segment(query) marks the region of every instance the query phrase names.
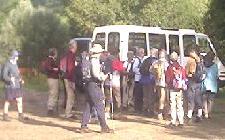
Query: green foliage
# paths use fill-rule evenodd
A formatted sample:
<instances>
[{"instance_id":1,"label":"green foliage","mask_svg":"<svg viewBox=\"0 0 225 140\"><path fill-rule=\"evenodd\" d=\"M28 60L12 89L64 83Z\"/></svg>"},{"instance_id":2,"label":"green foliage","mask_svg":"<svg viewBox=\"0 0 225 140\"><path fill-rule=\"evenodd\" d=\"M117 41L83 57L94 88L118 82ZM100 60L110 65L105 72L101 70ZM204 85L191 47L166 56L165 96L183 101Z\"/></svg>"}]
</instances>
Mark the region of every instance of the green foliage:
<instances>
[{"instance_id":1,"label":"green foliage","mask_svg":"<svg viewBox=\"0 0 225 140\"><path fill-rule=\"evenodd\" d=\"M11 10L15 8L18 3L18 0L0 0L0 29L1 27L2 22L3 23L5 19L8 15Z\"/></svg>"},{"instance_id":2,"label":"green foliage","mask_svg":"<svg viewBox=\"0 0 225 140\"><path fill-rule=\"evenodd\" d=\"M203 20L204 15L207 11L207 1L205 0L200 0L197 2L193 0L185 1L187 0L162 0L160 1L156 0L152 0L152 1L145 5L145 6L141 11L141 16L139 16L140 22L141 23L145 25L155 26L159 26L177 28L188 28L195 29L199 31L203 32L203 23L202 18Z\"/></svg>"},{"instance_id":3,"label":"green foliage","mask_svg":"<svg viewBox=\"0 0 225 140\"><path fill-rule=\"evenodd\" d=\"M24 61L23 59L24 64L31 64L32 67L36 67L37 62L39 62L47 55L48 49L49 48L54 47L59 49L60 50L64 47L68 39L68 33L69 25L65 24L62 20L61 22L59 17L55 16L51 11L47 11L44 9L38 9L34 11L33 12L31 16L27 16L26 19L22 20L22 24L18 24L22 26L17 26L17 30L20 35L23 36L23 45L22 50L24 54Z\"/></svg>"},{"instance_id":4,"label":"green foliage","mask_svg":"<svg viewBox=\"0 0 225 140\"><path fill-rule=\"evenodd\" d=\"M20 1L16 8L11 10L9 15L2 25L5 28L1 28L0 41L0 51L2 62L7 58L7 54L13 49L20 49L23 54L21 58L22 61L20 62L22 66L37 68L39 63L43 57L47 55L48 49L54 47L60 50L64 47L69 38L69 25L66 19L62 13L63 9L61 5L59 7L51 8L49 9L50 5L52 6L56 4L55 2L49 1L45 3L48 6L42 5L36 5L36 8L32 5L31 1L27 0L28 1Z\"/></svg>"},{"instance_id":5,"label":"green foliage","mask_svg":"<svg viewBox=\"0 0 225 140\"><path fill-rule=\"evenodd\" d=\"M210 36L213 40L219 56L222 60L223 63L225 63L225 55L224 57L225 49L225 4L225 0L212 0L210 4L210 9L207 14L205 18L205 29L206 31Z\"/></svg>"},{"instance_id":6,"label":"green foliage","mask_svg":"<svg viewBox=\"0 0 225 140\"><path fill-rule=\"evenodd\" d=\"M207 6L209 0L200 0L197 2L194 0L185 1L187 0L150 0L152 1L146 0L101 0L103 1L95 0L71 0L67 3L66 10L66 14L74 28L78 33L75 35L89 35L94 28L94 27L103 25L124 24L149 25L147 26L160 26L176 28L192 28L202 32L204 31L203 26L203 18L208 9Z\"/></svg>"},{"instance_id":7,"label":"green foliage","mask_svg":"<svg viewBox=\"0 0 225 140\"><path fill-rule=\"evenodd\" d=\"M25 89L37 91L42 92L47 92L48 90L48 88L47 79L45 75L40 75L38 76L30 77L26 77L25 75L24 79L25 83L24 86Z\"/></svg>"}]
</instances>

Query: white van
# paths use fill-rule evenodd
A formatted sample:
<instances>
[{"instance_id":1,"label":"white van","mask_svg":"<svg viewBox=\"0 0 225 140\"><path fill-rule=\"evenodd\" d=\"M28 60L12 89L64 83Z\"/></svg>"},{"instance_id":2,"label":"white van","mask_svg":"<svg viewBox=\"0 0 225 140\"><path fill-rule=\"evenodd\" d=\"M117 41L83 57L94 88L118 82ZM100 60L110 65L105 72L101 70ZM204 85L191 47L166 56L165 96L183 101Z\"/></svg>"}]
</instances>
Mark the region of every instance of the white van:
<instances>
[{"instance_id":1,"label":"white van","mask_svg":"<svg viewBox=\"0 0 225 140\"><path fill-rule=\"evenodd\" d=\"M209 52L207 51L212 51L216 54L215 48L214 47L207 35L200 33L196 33L195 30L189 29L165 29L158 27L149 27L130 25L111 25L109 26L96 27L93 32L92 42L101 44L105 50L110 50L110 48L117 48L120 52L119 56L122 61L127 60L127 53L129 49L133 51L139 48L144 48L146 56L149 56L150 48L158 48L156 49L164 48L169 55L172 51L176 51L180 56L180 63L184 66L186 61L187 51L190 46L199 47L203 54ZM217 56L215 62L218 64L220 75L221 80L225 78L225 68L220 61Z\"/></svg>"}]
</instances>

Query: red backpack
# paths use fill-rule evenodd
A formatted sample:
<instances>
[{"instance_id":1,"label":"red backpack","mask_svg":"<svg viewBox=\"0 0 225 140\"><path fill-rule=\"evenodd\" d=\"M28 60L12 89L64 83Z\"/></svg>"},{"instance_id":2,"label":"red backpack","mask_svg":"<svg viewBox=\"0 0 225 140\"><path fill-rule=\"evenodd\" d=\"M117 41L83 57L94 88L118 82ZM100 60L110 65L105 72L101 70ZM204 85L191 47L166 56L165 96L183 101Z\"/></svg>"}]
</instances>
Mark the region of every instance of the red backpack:
<instances>
[{"instance_id":1,"label":"red backpack","mask_svg":"<svg viewBox=\"0 0 225 140\"><path fill-rule=\"evenodd\" d=\"M112 62L112 69L113 71L117 71L121 72L125 70L124 66L123 68L123 63L118 59L114 59Z\"/></svg>"},{"instance_id":2,"label":"red backpack","mask_svg":"<svg viewBox=\"0 0 225 140\"><path fill-rule=\"evenodd\" d=\"M185 69L177 63L174 65L175 64L170 64L168 68L167 67L166 76L166 82L168 86L172 89L179 90L187 90L187 82Z\"/></svg>"}]
</instances>

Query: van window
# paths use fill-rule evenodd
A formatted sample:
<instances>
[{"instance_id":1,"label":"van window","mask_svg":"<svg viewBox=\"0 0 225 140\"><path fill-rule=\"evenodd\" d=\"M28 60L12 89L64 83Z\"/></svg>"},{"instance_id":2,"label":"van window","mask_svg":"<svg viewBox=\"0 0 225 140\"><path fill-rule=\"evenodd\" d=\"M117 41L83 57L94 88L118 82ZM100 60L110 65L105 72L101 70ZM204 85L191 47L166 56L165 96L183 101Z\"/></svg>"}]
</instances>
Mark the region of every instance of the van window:
<instances>
[{"instance_id":1,"label":"van window","mask_svg":"<svg viewBox=\"0 0 225 140\"><path fill-rule=\"evenodd\" d=\"M136 52L138 48L143 48L145 51L145 55L147 55L147 49L146 38L146 34L144 33L129 33L129 38L128 47L129 45L128 49L129 51L133 51Z\"/></svg>"},{"instance_id":2,"label":"van window","mask_svg":"<svg viewBox=\"0 0 225 140\"><path fill-rule=\"evenodd\" d=\"M183 35L183 44L184 52L184 56L189 56L189 52L191 48L195 48L196 46L196 40L195 35Z\"/></svg>"},{"instance_id":3,"label":"van window","mask_svg":"<svg viewBox=\"0 0 225 140\"><path fill-rule=\"evenodd\" d=\"M180 55L179 42L179 36L177 35L169 35L169 52L170 54L174 51L178 53L178 55Z\"/></svg>"},{"instance_id":4,"label":"van window","mask_svg":"<svg viewBox=\"0 0 225 140\"><path fill-rule=\"evenodd\" d=\"M106 37L105 33L97 33L94 43L101 44L101 45L105 50L105 37Z\"/></svg>"},{"instance_id":5,"label":"van window","mask_svg":"<svg viewBox=\"0 0 225 140\"><path fill-rule=\"evenodd\" d=\"M117 32L111 32L110 34L109 32L108 39L108 51L113 50L111 49L115 50L118 50L119 52L120 42L120 34Z\"/></svg>"},{"instance_id":6,"label":"van window","mask_svg":"<svg viewBox=\"0 0 225 140\"><path fill-rule=\"evenodd\" d=\"M208 53L209 51L213 51L211 49L208 41L207 38L198 38L198 45L200 52L203 52Z\"/></svg>"},{"instance_id":7,"label":"van window","mask_svg":"<svg viewBox=\"0 0 225 140\"><path fill-rule=\"evenodd\" d=\"M150 33L149 36L149 40L150 48L165 49L166 51L166 38L164 34L154 34Z\"/></svg>"},{"instance_id":8,"label":"van window","mask_svg":"<svg viewBox=\"0 0 225 140\"><path fill-rule=\"evenodd\" d=\"M89 46L90 40L77 40L77 49L76 54L78 54L78 55L82 53L84 51L89 52Z\"/></svg>"}]
</instances>

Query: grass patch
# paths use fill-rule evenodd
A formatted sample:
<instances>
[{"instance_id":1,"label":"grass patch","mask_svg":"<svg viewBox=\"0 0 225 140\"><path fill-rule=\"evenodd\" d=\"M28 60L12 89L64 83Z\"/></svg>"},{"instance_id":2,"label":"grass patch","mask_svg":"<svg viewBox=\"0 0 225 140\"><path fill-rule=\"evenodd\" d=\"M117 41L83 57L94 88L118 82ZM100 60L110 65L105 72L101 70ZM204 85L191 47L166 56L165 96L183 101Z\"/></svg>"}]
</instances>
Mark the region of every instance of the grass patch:
<instances>
[{"instance_id":1,"label":"grass patch","mask_svg":"<svg viewBox=\"0 0 225 140\"><path fill-rule=\"evenodd\" d=\"M30 77L26 76L24 76L24 82L25 80L24 88L29 89L27 90L32 90L40 92L47 92L48 90L47 77L44 75L40 74L39 76Z\"/></svg>"}]
</instances>

